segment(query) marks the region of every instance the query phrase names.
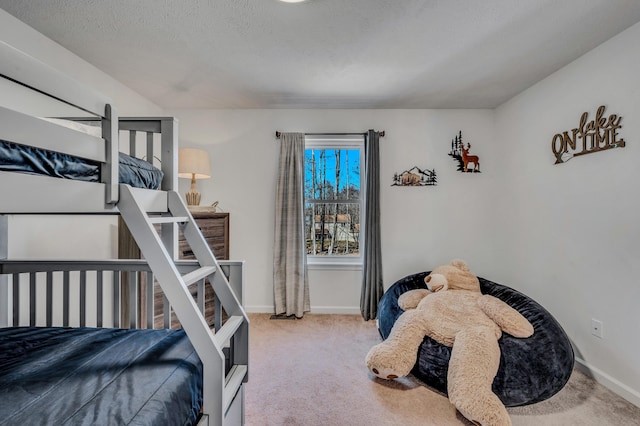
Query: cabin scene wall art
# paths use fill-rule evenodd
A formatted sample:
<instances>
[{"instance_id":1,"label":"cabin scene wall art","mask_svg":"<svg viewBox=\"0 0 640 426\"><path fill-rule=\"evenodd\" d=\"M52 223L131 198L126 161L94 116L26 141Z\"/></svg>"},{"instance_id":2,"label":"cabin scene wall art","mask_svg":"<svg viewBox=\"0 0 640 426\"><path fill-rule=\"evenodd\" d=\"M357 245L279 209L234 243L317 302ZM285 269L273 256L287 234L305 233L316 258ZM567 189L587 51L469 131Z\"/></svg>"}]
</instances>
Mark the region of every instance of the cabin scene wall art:
<instances>
[{"instance_id":1,"label":"cabin scene wall art","mask_svg":"<svg viewBox=\"0 0 640 426\"><path fill-rule=\"evenodd\" d=\"M392 186L433 186L437 185L437 175L435 169L430 170L426 169L421 169L415 166L410 169L402 172L394 174Z\"/></svg>"}]
</instances>

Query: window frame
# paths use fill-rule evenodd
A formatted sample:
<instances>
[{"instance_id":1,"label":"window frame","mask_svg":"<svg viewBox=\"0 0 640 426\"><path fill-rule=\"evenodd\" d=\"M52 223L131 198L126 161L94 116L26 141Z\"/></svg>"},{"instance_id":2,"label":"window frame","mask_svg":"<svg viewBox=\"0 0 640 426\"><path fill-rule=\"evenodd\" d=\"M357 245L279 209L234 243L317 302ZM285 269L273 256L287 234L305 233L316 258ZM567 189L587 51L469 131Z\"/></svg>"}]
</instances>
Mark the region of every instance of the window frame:
<instances>
[{"instance_id":1,"label":"window frame","mask_svg":"<svg viewBox=\"0 0 640 426\"><path fill-rule=\"evenodd\" d=\"M364 235L364 215L365 195L364 191L365 163L365 135L348 135L305 135L305 151L309 149L358 149L360 154L359 156L360 164L360 194L358 203L351 203L360 205L360 216L359 221L361 231L359 237L359 253L357 256L353 255L317 255L307 254L307 264L312 269L332 268L339 267L342 269L361 269L363 262L363 251L365 242ZM309 203L318 204L323 203L313 200L308 200L305 195L304 201L305 205ZM306 167L305 170L305 180L304 184L306 189Z\"/></svg>"}]
</instances>

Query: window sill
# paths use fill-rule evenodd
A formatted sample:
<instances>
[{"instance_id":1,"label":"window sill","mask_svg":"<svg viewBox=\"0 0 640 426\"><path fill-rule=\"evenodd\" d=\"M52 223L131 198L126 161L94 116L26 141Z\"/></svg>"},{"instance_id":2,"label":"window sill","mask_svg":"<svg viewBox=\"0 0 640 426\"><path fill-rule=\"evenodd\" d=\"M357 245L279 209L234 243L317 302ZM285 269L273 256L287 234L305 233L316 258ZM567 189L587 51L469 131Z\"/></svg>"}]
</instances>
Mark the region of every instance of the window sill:
<instances>
[{"instance_id":1,"label":"window sill","mask_svg":"<svg viewBox=\"0 0 640 426\"><path fill-rule=\"evenodd\" d=\"M362 262L358 261L343 261L321 260L311 260L307 259L307 265L309 270L362 270L363 268Z\"/></svg>"}]
</instances>

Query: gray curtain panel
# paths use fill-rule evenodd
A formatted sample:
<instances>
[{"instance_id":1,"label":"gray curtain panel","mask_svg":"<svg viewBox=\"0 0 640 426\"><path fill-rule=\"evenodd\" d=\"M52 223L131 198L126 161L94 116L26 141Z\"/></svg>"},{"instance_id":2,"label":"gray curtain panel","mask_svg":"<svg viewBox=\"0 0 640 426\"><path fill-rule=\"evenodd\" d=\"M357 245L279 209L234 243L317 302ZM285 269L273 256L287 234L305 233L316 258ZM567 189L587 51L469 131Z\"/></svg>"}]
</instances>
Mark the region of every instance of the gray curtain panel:
<instances>
[{"instance_id":1,"label":"gray curtain panel","mask_svg":"<svg viewBox=\"0 0 640 426\"><path fill-rule=\"evenodd\" d=\"M310 303L304 228L304 162L305 142L304 133L282 133L280 140L281 147L280 151L279 168L276 195L276 214L274 252L274 294L275 314L294 315L300 319L305 312L310 311Z\"/></svg>"},{"instance_id":2,"label":"gray curtain panel","mask_svg":"<svg viewBox=\"0 0 640 426\"><path fill-rule=\"evenodd\" d=\"M365 184L364 231L363 276L360 305L362 315L365 320L376 319L378 304L384 292L383 285L381 254L380 209L379 195L380 191L380 184L379 133L369 129L365 139Z\"/></svg>"}]
</instances>

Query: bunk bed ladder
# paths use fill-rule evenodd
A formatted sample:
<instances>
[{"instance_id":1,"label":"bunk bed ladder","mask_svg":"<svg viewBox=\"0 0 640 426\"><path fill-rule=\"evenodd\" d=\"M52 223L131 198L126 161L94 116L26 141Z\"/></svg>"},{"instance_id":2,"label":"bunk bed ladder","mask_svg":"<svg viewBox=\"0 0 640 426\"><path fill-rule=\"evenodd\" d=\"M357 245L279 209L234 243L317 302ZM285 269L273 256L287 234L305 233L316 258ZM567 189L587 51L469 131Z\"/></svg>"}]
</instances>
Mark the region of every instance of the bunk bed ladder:
<instances>
[{"instance_id":1,"label":"bunk bed ladder","mask_svg":"<svg viewBox=\"0 0 640 426\"><path fill-rule=\"evenodd\" d=\"M136 190L127 185L120 185L120 199L118 206L121 216L127 225L199 356L204 368L203 391L204 401L203 413L211 426L243 423L243 385L248 379L248 347L249 325L248 318L209 247L179 194L174 191L167 191L167 212L160 215L148 214L136 196ZM176 267L173 254L164 244L154 225L177 223L201 267L185 275L181 275ZM228 318L220 329L213 333L189 292L188 286L207 277ZM230 365L226 365L228 355Z\"/></svg>"}]
</instances>

